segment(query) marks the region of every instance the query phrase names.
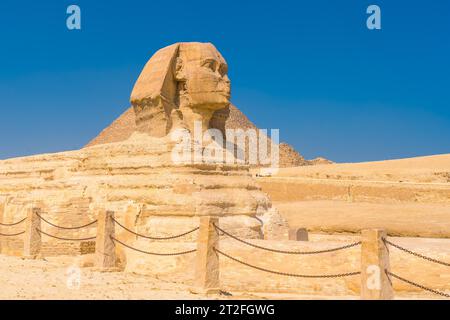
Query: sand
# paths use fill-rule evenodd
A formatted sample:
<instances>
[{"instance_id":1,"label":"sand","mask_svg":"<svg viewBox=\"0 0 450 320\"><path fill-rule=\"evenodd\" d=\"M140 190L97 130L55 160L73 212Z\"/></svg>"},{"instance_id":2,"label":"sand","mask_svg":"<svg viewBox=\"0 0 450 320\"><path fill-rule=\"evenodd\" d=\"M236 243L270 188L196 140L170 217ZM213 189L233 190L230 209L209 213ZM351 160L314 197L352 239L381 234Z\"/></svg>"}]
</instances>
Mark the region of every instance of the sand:
<instances>
[{"instance_id":1,"label":"sand","mask_svg":"<svg viewBox=\"0 0 450 320\"><path fill-rule=\"evenodd\" d=\"M1 285L0 300L33 299L43 300L52 299L60 300L75 299L103 300L118 299L175 300L195 299L235 299L239 300L282 299L331 299L335 298L352 299L358 299L357 296L334 297L320 296L307 296L300 294L255 293L229 292L218 295L193 294L189 287L185 285L166 281L150 276L119 272L99 272L92 268L80 268L80 284L78 288L72 280L74 267L77 261L76 257L63 256L41 260L29 260L11 256L0 255L0 281Z\"/></svg>"},{"instance_id":2,"label":"sand","mask_svg":"<svg viewBox=\"0 0 450 320\"><path fill-rule=\"evenodd\" d=\"M210 297L191 293L186 285L167 282L153 277L120 272L99 272L92 268L80 268L80 286L75 285L73 268L76 264L77 257L62 256L55 258L47 258L43 260L28 260L13 256L0 255L0 282L2 286L0 292L0 299L147 299L156 300L179 299L205 299ZM217 296L221 298L249 299L258 298L253 296L239 294L235 296Z\"/></svg>"},{"instance_id":3,"label":"sand","mask_svg":"<svg viewBox=\"0 0 450 320\"><path fill-rule=\"evenodd\" d=\"M316 232L337 233L347 232L356 233L365 228L385 228L390 235L416 237L450 238L450 154L403 159L371 162L335 164L300 167L281 168L277 174L271 177L258 177L257 180L265 192L269 194L275 205L292 227L304 227Z\"/></svg>"},{"instance_id":4,"label":"sand","mask_svg":"<svg viewBox=\"0 0 450 320\"><path fill-rule=\"evenodd\" d=\"M291 228L306 228L311 231L319 231L327 233L359 233L361 229L372 228L385 228L391 236L397 236L450 238L450 206L444 205L414 204L415 203L401 204L356 203L341 201L324 200L320 201L276 202L275 205L283 216L287 219Z\"/></svg>"},{"instance_id":5,"label":"sand","mask_svg":"<svg viewBox=\"0 0 450 320\"><path fill-rule=\"evenodd\" d=\"M357 236L362 228L385 227L391 236L403 236L394 240L404 246L448 261L449 247L450 230L450 198L448 194L450 187L450 154L426 157L353 164L335 164L281 169L277 176L257 179L274 201L275 205L288 221L291 227L305 227L310 230L310 241L331 240L348 241ZM231 292L222 295L210 296L192 293L189 286L165 280L152 276L120 272L101 273L90 267L77 269L72 268L80 263L80 258L63 256L38 260L25 260L19 257L0 255L0 299L251 299L359 299L359 296L335 296L305 295L301 293L241 292ZM401 252L393 251L392 268L401 274L416 272L415 278L440 290L448 290L449 276L443 269L420 259L411 263ZM436 299L441 297L419 291L412 291L410 286L405 284L396 295L396 299ZM74 270L80 272L80 287L69 280L74 278ZM352 193L348 193L350 184ZM436 239L422 239L426 237Z\"/></svg>"},{"instance_id":6,"label":"sand","mask_svg":"<svg viewBox=\"0 0 450 320\"><path fill-rule=\"evenodd\" d=\"M281 168L276 176L278 177L307 178L325 179L350 180L354 181L359 180L377 182L395 182L404 183L409 182L431 184L440 184L447 185L450 189L450 154L444 154L440 155L436 155L402 159L379 161L356 163L345 163L322 165Z\"/></svg>"},{"instance_id":7,"label":"sand","mask_svg":"<svg viewBox=\"0 0 450 320\"><path fill-rule=\"evenodd\" d=\"M14 256L0 255L0 299L56 299L60 300L71 299L148 299L152 300L219 299L257 300L262 299L299 299L303 300L332 299L359 299L359 295L330 295L324 296L319 293L314 295L306 295L301 292L280 293L268 292L243 292L230 290L226 294L216 295L205 295L192 293L190 287L180 283L176 283L153 276L121 272L100 272L91 267L74 268L80 265L80 258L72 256L49 257L44 259L32 260ZM406 275L421 283L427 284L441 291L448 291L448 281L450 277L445 271L446 266L438 266L418 258L411 258L396 249L392 249L393 260L391 266L392 270L402 275ZM409 238L391 238L393 242L431 256L436 256L439 251L443 260L447 260L450 253L449 240ZM396 292L395 299L442 299L442 297L418 290L406 284L402 284L395 280L397 285L401 285L401 291ZM333 241L352 242L358 238L354 235L329 235L310 233L310 241L315 242ZM80 270L80 284L77 288L74 276L74 270ZM410 273L409 269L417 270L413 277ZM261 272L262 280L266 273Z\"/></svg>"}]
</instances>

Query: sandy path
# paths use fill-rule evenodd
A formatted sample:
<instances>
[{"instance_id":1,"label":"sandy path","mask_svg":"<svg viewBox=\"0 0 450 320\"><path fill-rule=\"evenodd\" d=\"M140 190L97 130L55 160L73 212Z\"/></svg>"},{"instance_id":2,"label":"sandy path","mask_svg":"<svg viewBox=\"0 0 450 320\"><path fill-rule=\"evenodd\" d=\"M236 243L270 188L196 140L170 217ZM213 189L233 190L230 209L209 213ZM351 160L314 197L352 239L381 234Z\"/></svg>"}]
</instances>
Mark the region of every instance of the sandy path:
<instances>
[{"instance_id":1,"label":"sandy path","mask_svg":"<svg viewBox=\"0 0 450 320\"><path fill-rule=\"evenodd\" d=\"M260 293L250 294L235 292L227 295L213 296L208 296L190 293L188 286L169 282L154 277L120 272L110 272L106 273L95 271L91 268L80 268L80 287L76 288L76 282L71 281L74 274L71 268L75 257L61 257L44 260L29 260L10 256L0 255L0 299L90 299L132 299L136 300L145 299L149 300L220 299L243 299L248 300L271 299L330 299L334 297L308 296L289 294L280 294ZM356 299L359 297L342 297L348 299Z\"/></svg>"},{"instance_id":2,"label":"sandy path","mask_svg":"<svg viewBox=\"0 0 450 320\"><path fill-rule=\"evenodd\" d=\"M0 280L1 286L0 299L197 299L201 297L189 293L188 289L182 286L169 283L150 277L119 273L108 273L96 272L89 268L80 268L80 286L77 290L74 271L69 263L41 260L25 260L21 258L0 255Z\"/></svg>"},{"instance_id":3,"label":"sandy path","mask_svg":"<svg viewBox=\"0 0 450 320\"><path fill-rule=\"evenodd\" d=\"M71 299L86 299L90 300L101 299L128 299L139 300L143 299L152 300L219 299L256 300L265 299L328 300L337 299L341 300L354 299L359 299L359 296L338 296L306 295L291 293L254 293L234 292L223 295L208 296L191 293L188 286L180 284L168 282L154 277L120 272L109 273L99 272L89 268L80 268L80 287L76 288L76 282L70 282L72 274L70 269L73 265L74 257L60 257L47 260L30 260L10 256L0 255L0 300L17 299L56 299L60 300ZM396 299L435 299L439 297L422 293L403 293L396 293ZM316 240L326 237L318 235Z\"/></svg>"}]
</instances>

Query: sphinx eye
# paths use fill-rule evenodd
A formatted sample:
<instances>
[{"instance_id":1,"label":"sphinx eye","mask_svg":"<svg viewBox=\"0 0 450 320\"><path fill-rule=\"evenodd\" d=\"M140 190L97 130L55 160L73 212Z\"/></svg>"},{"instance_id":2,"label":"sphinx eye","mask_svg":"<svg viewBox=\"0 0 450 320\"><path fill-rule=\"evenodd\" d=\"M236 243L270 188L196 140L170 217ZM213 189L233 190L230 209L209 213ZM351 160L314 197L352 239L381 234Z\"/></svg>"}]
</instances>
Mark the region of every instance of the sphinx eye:
<instances>
[{"instance_id":1,"label":"sphinx eye","mask_svg":"<svg viewBox=\"0 0 450 320\"><path fill-rule=\"evenodd\" d=\"M228 68L226 64L222 64L219 69L219 72L223 77L226 73L227 75L228 69Z\"/></svg>"},{"instance_id":2,"label":"sphinx eye","mask_svg":"<svg viewBox=\"0 0 450 320\"><path fill-rule=\"evenodd\" d=\"M203 66L213 71L217 70L216 69L216 64L214 60L207 60L203 62L202 65Z\"/></svg>"}]
</instances>

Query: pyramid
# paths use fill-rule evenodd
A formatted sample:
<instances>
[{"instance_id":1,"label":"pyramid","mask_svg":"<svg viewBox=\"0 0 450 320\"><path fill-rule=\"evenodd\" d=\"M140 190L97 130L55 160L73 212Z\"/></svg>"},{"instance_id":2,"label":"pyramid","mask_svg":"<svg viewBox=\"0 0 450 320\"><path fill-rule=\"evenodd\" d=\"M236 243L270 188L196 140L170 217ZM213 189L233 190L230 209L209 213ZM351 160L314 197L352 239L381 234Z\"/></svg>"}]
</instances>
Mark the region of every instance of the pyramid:
<instances>
[{"instance_id":1,"label":"pyramid","mask_svg":"<svg viewBox=\"0 0 450 320\"><path fill-rule=\"evenodd\" d=\"M135 114L133 108L130 107L110 125L103 130L102 130L100 134L89 142L85 147L90 147L96 145L123 141L129 138L137 129L135 121ZM315 164L303 158L292 146L286 143L280 143L279 147L280 159L280 167L286 167L310 165ZM258 129L237 107L231 104L229 107L229 115L225 122L225 129L241 129L245 130L252 129ZM216 124L212 119L211 127L219 127L219 120Z\"/></svg>"}]
</instances>

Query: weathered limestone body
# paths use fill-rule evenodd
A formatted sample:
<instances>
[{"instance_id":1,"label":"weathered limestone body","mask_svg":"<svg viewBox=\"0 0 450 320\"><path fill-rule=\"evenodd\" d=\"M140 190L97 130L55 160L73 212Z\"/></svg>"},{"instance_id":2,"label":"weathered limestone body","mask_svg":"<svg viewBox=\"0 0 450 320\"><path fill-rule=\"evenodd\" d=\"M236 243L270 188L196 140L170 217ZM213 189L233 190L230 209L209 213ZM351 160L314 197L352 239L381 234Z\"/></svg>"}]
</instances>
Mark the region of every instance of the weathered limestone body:
<instances>
[{"instance_id":1,"label":"weathered limestone body","mask_svg":"<svg viewBox=\"0 0 450 320\"><path fill-rule=\"evenodd\" d=\"M115 237L120 238L122 242L128 243L132 243L137 240L137 236L131 232L137 233L136 222L141 211L142 207L132 202L131 202L124 208L124 215L122 225L126 228L122 228L118 225L114 230ZM120 245L115 245L116 265L119 269L124 270L126 267L127 261L127 257L126 252L124 247Z\"/></svg>"},{"instance_id":2,"label":"weathered limestone body","mask_svg":"<svg viewBox=\"0 0 450 320\"><path fill-rule=\"evenodd\" d=\"M172 152L177 143L170 134L177 130L185 130L193 135L194 121L199 121L206 130L213 119L217 127L227 116L221 112L229 106L230 88L226 62L212 44L198 43L179 43L159 50L147 63L137 81L130 98L136 117L136 131L125 141L88 147L80 150L12 159L0 161L0 195L7 195L13 200L4 213L9 222L20 212L20 208L34 201L41 201L43 210L51 221L63 226L72 226L87 223L97 218L96 213L89 208L104 207L115 212L117 220L133 228L138 233L161 236L177 234L198 226L198 218L204 216L217 216L226 229L246 238L270 238L277 236L268 224L277 220L277 228L288 227L281 218L273 219L275 212L269 199L253 179L247 166L238 164L196 162L192 163L174 163ZM75 230L70 233L70 237L92 236L95 232L95 225L83 230ZM118 261L126 261L127 250L117 249ZM130 203L140 208L131 218L127 217ZM61 243L56 240L45 237L45 243ZM132 245L136 238L123 238ZM194 235L188 235L187 239L195 242ZM287 240L287 228L282 236ZM270 219L263 218L270 212Z\"/></svg>"}]
</instances>

